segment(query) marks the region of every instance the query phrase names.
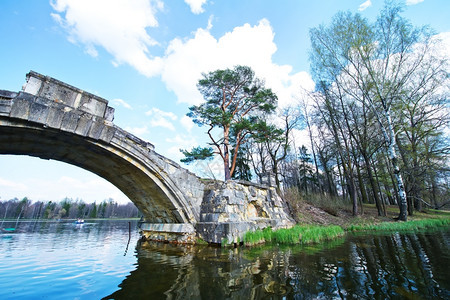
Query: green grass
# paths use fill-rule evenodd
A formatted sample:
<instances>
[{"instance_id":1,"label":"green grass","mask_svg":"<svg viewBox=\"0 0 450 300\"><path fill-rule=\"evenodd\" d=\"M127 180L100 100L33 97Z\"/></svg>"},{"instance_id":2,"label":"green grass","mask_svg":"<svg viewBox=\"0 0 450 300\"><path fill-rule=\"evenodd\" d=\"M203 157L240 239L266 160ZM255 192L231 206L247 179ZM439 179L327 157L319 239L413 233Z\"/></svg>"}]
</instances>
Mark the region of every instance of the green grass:
<instances>
[{"instance_id":1,"label":"green grass","mask_svg":"<svg viewBox=\"0 0 450 300\"><path fill-rule=\"evenodd\" d=\"M437 218L433 219L412 220L407 222L386 222L375 224L355 224L351 225L344 230L341 226L333 225L328 226L310 225L297 225L291 228L274 230L267 228L260 230L246 232L242 240L246 246L252 246L257 244L268 243L270 242L282 245L309 244L319 243L326 240L332 240L344 236L346 232L389 231L416 231L422 229L445 227L450 225L450 218Z\"/></svg>"},{"instance_id":2,"label":"green grass","mask_svg":"<svg viewBox=\"0 0 450 300\"><path fill-rule=\"evenodd\" d=\"M377 224L364 224L350 225L347 229L347 231L355 232L356 231L407 231L423 229L430 228L436 228L445 226L450 225L450 219L444 218L440 218L434 219L413 220L405 222L385 222Z\"/></svg>"},{"instance_id":3,"label":"green grass","mask_svg":"<svg viewBox=\"0 0 450 300\"><path fill-rule=\"evenodd\" d=\"M245 233L243 240L245 245L249 246L262 243L269 242L280 244L304 244L317 243L326 240L330 240L344 235L344 231L342 227L333 225L331 226L321 226L313 225L303 226L297 225L288 229L279 229L274 231L270 228L266 228L263 230L258 230Z\"/></svg>"}]
</instances>

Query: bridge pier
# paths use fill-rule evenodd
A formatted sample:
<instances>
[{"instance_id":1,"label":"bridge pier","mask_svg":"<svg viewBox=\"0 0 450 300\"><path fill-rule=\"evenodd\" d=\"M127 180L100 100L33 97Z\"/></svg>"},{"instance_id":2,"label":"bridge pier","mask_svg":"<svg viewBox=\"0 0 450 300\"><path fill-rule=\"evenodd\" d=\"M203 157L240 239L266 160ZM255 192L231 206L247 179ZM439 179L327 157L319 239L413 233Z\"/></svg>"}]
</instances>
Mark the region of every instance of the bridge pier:
<instances>
[{"instance_id":1,"label":"bridge pier","mask_svg":"<svg viewBox=\"0 0 450 300\"><path fill-rule=\"evenodd\" d=\"M286 212L282 200L276 192L275 188L263 185L242 181L229 181L225 182L214 180L206 180L204 184L204 194L200 209L200 221L190 226L186 224L156 224L142 223L141 232L145 239L177 243L195 243L197 237L211 244L238 244L243 241L243 237L246 232L269 227L276 229L290 227L295 223Z\"/></svg>"},{"instance_id":2,"label":"bridge pier","mask_svg":"<svg viewBox=\"0 0 450 300\"><path fill-rule=\"evenodd\" d=\"M143 239L147 240L180 244L195 244L196 240L196 231L193 225L189 223L167 224L162 223L158 224L152 223L145 223L140 224L140 233Z\"/></svg>"}]
</instances>

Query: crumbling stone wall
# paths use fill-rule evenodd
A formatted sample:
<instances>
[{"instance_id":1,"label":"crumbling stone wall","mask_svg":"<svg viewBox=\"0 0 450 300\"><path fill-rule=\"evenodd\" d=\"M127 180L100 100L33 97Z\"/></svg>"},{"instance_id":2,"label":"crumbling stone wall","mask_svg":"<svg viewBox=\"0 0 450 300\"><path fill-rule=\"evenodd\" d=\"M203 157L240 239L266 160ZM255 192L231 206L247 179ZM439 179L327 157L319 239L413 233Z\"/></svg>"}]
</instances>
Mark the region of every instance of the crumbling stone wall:
<instances>
[{"instance_id":1,"label":"crumbling stone wall","mask_svg":"<svg viewBox=\"0 0 450 300\"><path fill-rule=\"evenodd\" d=\"M200 222L197 223L196 227L198 235L205 240L212 243L239 243L242 239L245 232L268 227L277 228L283 228L292 226L294 222L283 206L283 201L277 193L274 187L272 187L239 181L229 181L225 182L211 181L205 184L205 190L203 200L200 211Z\"/></svg>"}]
</instances>

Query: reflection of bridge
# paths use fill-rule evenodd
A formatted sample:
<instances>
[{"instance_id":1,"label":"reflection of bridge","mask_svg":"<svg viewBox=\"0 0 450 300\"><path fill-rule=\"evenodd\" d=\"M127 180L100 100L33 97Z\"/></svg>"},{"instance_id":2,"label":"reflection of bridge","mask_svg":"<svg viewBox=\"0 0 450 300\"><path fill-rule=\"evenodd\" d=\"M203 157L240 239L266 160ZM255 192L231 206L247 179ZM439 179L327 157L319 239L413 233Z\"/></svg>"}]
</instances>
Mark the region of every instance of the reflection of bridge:
<instances>
[{"instance_id":1,"label":"reflection of bridge","mask_svg":"<svg viewBox=\"0 0 450 300\"><path fill-rule=\"evenodd\" d=\"M108 101L47 76L31 71L27 76L27 82L21 92L0 91L0 154L10 154L29 155L46 159L52 159L69 163L90 171L109 181L121 190L142 212L147 222L159 224L182 223L187 226L172 227L177 232L190 232L199 223L214 223L216 229L218 222L231 221L223 216L224 211L229 216L231 211L224 209L219 212L206 205L209 214L202 213L201 208L206 185L196 176L172 161L156 153L153 146L113 124L114 109L108 106ZM247 203L246 209L253 212L268 204L260 204L256 194L266 196L268 188L262 188L263 192L255 193L256 188L252 188L253 204ZM266 207L264 216L269 221L273 221L272 210ZM288 218L282 210L278 209L277 219ZM155 229L165 231L164 227L149 226L151 230ZM218 200L208 193L207 200ZM226 194L223 199L230 199Z\"/></svg>"}]
</instances>

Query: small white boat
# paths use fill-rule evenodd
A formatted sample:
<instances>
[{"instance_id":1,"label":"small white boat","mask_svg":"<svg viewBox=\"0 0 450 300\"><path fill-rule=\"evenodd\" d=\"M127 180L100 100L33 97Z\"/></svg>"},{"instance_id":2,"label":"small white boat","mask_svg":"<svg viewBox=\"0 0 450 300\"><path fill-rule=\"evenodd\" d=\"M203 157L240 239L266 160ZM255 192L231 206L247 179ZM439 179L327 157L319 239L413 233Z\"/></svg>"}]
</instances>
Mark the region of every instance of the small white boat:
<instances>
[{"instance_id":1,"label":"small white boat","mask_svg":"<svg viewBox=\"0 0 450 300\"><path fill-rule=\"evenodd\" d=\"M75 224L84 224L84 219L77 219L75 222Z\"/></svg>"}]
</instances>

